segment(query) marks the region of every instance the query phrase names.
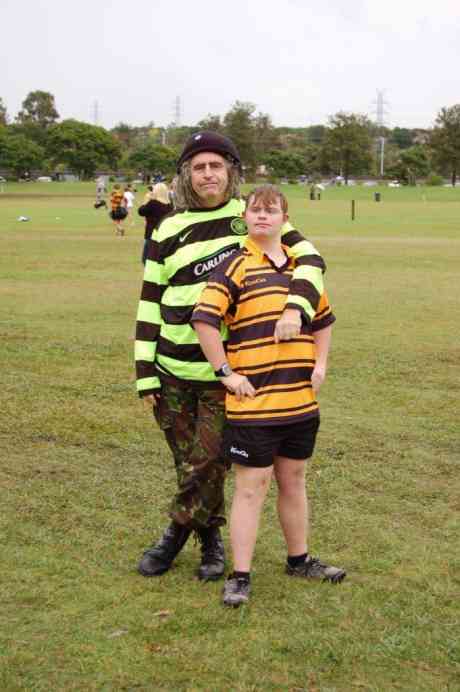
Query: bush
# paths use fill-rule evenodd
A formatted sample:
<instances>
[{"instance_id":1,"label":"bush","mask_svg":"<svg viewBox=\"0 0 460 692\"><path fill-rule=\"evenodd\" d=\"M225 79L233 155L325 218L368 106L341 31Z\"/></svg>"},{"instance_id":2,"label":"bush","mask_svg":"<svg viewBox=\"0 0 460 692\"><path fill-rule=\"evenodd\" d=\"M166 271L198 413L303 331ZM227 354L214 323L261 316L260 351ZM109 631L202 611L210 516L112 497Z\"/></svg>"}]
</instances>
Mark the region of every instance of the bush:
<instances>
[{"instance_id":1,"label":"bush","mask_svg":"<svg viewBox=\"0 0 460 692\"><path fill-rule=\"evenodd\" d=\"M426 178L425 183L426 185L433 186L442 186L444 182L444 180L442 176L434 174L432 174Z\"/></svg>"}]
</instances>

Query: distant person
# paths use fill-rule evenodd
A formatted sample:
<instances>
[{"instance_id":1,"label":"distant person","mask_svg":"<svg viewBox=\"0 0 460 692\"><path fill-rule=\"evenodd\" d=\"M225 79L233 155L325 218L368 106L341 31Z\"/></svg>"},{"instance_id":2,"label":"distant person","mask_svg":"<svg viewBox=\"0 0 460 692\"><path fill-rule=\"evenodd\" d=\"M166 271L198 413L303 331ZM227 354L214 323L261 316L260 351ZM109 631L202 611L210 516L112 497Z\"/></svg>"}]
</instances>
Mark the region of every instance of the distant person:
<instances>
[{"instance_id":1,"label":"distant person","mask_svg":"<svg viewBox=\"0 0 460 692\"><path fill-rule=\"evenodd\" d=\"M129 218L131 221L130 225L133 226L134 222L132 215L132 211L134 206L135 196L134 192L130 183L125 187L124 196L124 205L126 209L127 213L127 222Z\"/></svg>"},{"instance_id":2,"label":"distant person","mask_svg":"<svg viewBox=\"0 0 460 692\"><path fill-rule=\"evenodd\" d=\"M123 237L125 232L121 222L127 217L127 211L123 204L124 194L119 184L114 184L112 191L110 200L111 204L111 210L110 215L115 225L116 235Z\"/></svg>"},{"instance_id":3,"label":"distant person","mask_svg":"<svg viewBox=\"0 0 460 692\"><path fill-rule=\"evenodd\" d=\"M178 179L177 175L173 177L173 178L170 185L168 194L169 196L169 200L175 210L176 207L176 199L177 197L176 190Z\"/></svg>"},{"instance_id":4,"label":"distant person","mask_svg":"<svg viewBox=\"0 0 460 692\"><path fill-rule=\"evenodd\" d=\"M154 186L149 186L149 190L144 199L144 203L138 208L138 214L145 218L145 222L144 245L142 255L142 262L145 266L148 248L148 243L152 235L153 230L157 228L164 217L174 209L170 202L167 185L163 183L158 183Z\"/></svg>"},{"instance_id":5,"label":"distant person","mask_svg":"<svg viewBox=\"0 0 460 692\"><path fill-rule=\"evenodd\" d=\"M107 208L107 204L105 199L106 189L105 182L104 178L101 176L96 179L96 198L94 206L97 209L103 207Z\"/></svg>"},{"instance_id":6,"label":"distant person","mask_svg":"<svg viewBox=\"0 0 460 692\"><path fill-rule=\"evenodd\" d=\"M261 510L273 475L278 485L278 515L287 546L286 573L290 576L338 583L347 575L343 569L327 565L309 554L307 544L308 507L305 486L306 462L312 455L319 426L319 410L317 394L325 378L332 324L335 320L324 291L311 321L303 323L298 337L291 341L281 342L272 337L272 323L282 315L296 262L290 249L281 243L281 229L288 219L286 198L276 187L266 185L255 189L249 196L244 216L249 236L242 248L221 263L211 275L190 320L198 334L203 353L226 388L226 426L223 433L222 454L235 468L235 490L230 521L230 530L234 567L224 586L223 599L224 605L236 607L248 601L250 592L250 572ZM226 354L220 331L225 323L229 329Z\"/></svg>"}]
</instances>

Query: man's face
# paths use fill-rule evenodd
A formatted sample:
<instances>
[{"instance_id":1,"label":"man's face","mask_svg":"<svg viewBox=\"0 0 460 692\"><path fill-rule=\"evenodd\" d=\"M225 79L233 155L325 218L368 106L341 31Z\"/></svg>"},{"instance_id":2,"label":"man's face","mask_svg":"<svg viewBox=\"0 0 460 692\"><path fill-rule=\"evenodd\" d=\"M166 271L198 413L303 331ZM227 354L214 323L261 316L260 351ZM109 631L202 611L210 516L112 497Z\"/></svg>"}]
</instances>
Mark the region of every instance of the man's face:
<instances>
[{"instance_id":1,"label":"man's face","mask_svg":"<svg viewBox=\"0 0 460 692\"><path fill-rule=\"evenodd\" d=\"M281 229L288 217L282 210L280 199L273 199L268 202L253 196L248 200L244 216L248 229L249 236L256 240L268 240L280 237Z\"/></svg>"},{"instance_id":2,"label":"man's face","mask_svg":"<svg viewBox=\"0 0 460 692\"><path fill-rule=\"evenodd\" d=\"M209 152L204 152L196 155L191 159L191 182L193 190L200 200L204 208L211 208L217 206L225 201L225 195L229 180L227 167L225 159L221 155Z\"/></svg>"}]
</instances>

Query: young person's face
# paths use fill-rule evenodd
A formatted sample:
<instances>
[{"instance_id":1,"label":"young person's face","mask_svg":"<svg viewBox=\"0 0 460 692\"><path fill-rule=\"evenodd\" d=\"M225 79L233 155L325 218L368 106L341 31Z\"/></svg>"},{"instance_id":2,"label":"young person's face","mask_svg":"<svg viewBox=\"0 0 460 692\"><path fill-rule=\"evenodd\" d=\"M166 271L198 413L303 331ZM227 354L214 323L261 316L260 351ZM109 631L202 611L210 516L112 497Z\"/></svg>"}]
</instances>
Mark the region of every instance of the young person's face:
<instances>
[{"instance_id":1,"label":"young person's face","mask_svg":"<svg viewBox=\"0 0 460 692\"><path fill-rule=\"evenodd\" d=\"M229 180L227 167L225 159L218 154L209 152L204 152L196 155L191 159L191 182L193 190L202 203L203 207L208 208L215 207L225 201L225 196Z\"/></svg>"},{"instance_id":2,"label":"young person's face","mask_svg":"<svg viewBox=\"0 0 460 692\"><path fill-rule=\"evenodd\" d=\"M281 233L281 229L288 217L283 211L281 205L281 201L279 198L273 199L268 202L253 196L248 200L244 216L248 229L249 236L255 240L269 240L279 238Z\"/></svg>"}]
</instances>

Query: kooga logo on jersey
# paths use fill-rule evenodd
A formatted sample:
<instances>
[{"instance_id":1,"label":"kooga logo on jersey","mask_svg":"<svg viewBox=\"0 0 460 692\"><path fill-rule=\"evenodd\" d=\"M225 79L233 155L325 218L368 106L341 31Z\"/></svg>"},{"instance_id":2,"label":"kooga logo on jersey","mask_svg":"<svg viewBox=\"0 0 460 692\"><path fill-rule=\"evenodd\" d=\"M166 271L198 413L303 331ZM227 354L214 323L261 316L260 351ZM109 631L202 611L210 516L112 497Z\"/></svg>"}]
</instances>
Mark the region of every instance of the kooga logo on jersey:
<instances>
[{"instance_id":1,"label":"kooga logo on jersey","mask_svg":"<svg viewBox=\"0 0 460 692\"><path fill-rule=\"evenodd\" d=\"M196 276L202 276L202 275L210 272L214 269L225 259L235 252L237 248L230 248L232 249L225 250L216 255L212 257L208 258L204 261L196 264L193 271Z\"/></svg>"}]
</instances>

